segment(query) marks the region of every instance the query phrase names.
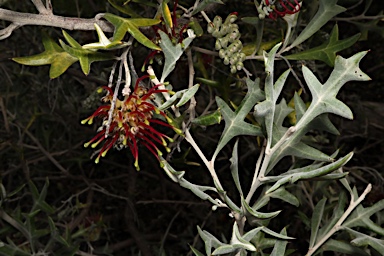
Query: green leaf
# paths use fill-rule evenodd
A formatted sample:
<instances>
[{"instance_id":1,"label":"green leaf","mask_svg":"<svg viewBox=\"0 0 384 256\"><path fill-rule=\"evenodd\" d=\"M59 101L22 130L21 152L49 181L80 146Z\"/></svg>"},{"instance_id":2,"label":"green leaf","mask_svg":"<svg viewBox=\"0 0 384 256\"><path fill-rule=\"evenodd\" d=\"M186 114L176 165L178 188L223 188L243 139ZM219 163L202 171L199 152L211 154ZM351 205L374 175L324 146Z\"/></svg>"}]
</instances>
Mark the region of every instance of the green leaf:
<instances>
[{"instance_id":1,"label":"green leaf","mask_svg":"<svg viewBox=\"0 0 384 256\"><path fill-rule=\"evenodd\" d=\"M131 8L130 7L128 4L124 4L124 2L121 6L114 0L108 0L109 3L116 9L121 12L130 16L134 18L141 18L141 16L135 11Z\"/></svg>"},{"instance_id":2,"label":"green leaf","mask_svg":"<svg viewBox=\"0 0 384 256\"><path fill-rule=\"evenodd\" d=\"M174 104L178 98L181 98L179 102L175 105L178 107L182 106L183 105L191 99L195 94L199 88L200 86L198 83L190 88L182 90L177 91L177 92L159 107L160 108L158 109L163 111L174 105Z\"/></svg>"},{"instance_id":3,"label":"green leaf","mask_svg":"<svg viewBox=\"0 0 384 256\"><path fill-rule=\"evenodd\" d=\"M345 227L351 228L356 227L363 227L383 236L384 236L384 228L377 224L373 222L370 218L372 215L381 211L384 209L384 199L383 199L374 204L373 206L365 208L360 204L353 212L345 221L342 226ZM354 194L356 198L357 194L356 190L354 188Z\"/></svg>"},{"instance_id":4,"label":"green leaf","mask_svg":"<svg viewBox=\"0 0 384 256\"><path fill-rule=\"evenodd\" d=\"M198 125L204 126L208 126L220 123L222 118L221 112L219 109L209 114L202 116L200 116L192 120L192 123Z\"/></svg>"},{"instance_id":5,"label":"green leaf","mask_svg":"<svg viewBox=\"0 0 384 256\"><path fill-rule=\"evenodd\" d=\"M382 255L384 255L384 240L378 239L373 237L359 232L351 229L352 228L346 228L346 229L351 235L355 237L356 238L351 241L351 244L360 247L366 246L370 246L373 248Z\"/></svg>"},{"instance_id":6,"label":"green leaf","mask_svg":"<svg viewBox=\"0 0 384 256\"><path fill-rule=\"evenodd\" d=\"M277 240L275 245L270 255L271 256L284 256L285 254L286 247L288 243L287 241L283 240ZM287 235L286 228L283 228L281 232L279 233L282 235Z\"/></svg>"},{"instance_id":7,"label":"green leaf","mask_svg":"<svg viewBox=\"0 0 384 256\"><path fill-rule=\"evenodd\" d=\"M106 19L114 25L115 29L113 37L113 42L120 42L124 37L127 32L131 34L136 40L145 46L151 49L160 51L162 49L155 44L142 33L139 29L139 27L142 27L155 25L161 22L160 20L143 18L135 18L129 19L123 18L109 13L105 13L104 18Z\"/></svg>"},{"instance_id":8,"label":"green leaf","mask_svg":"<svg viewBox=\"0 0 384 256\"><path fill-rule=\"evenodd\" d=\"M320 0L319 4L319 8L317 12L305 28L289 47L287 47L285 51L289 50L305 41L315 33L333 17L342 12L343 12L347 9L343 7L338 5L337 4L337 0Z\"/></svg>"},{"instance_id":9,"label":"green leaf","mask_svg":"<svg viewBox=\"0 0 384 256\"><path fill-rule=\"evenodd\" d=\"M42 33L42 39L45 51L39 54L26 57L18 57L11 59L16 62L25 65L37 66L46 65L51 65L50 70L50 78L53 79L58 77L66 71L73 63L77 61L75 57L66 52L45 33Z\"/></svg>"},{"instance_id":10,"label":"green leaf","mask_svg":"<svg viewBox=\"0 0 384 256\"><path fill-rule=\"evenodd\" d=\"M191 250L194 254L196 256L204 256L202 253L195 248L193 246L189 245Z\"/></svg>"},{"instance_id":11,"label":"green leaf","mask_svg":"<svg viewBox=\"0 0 384 256\"><path fill-rule=\"evenodd\" d=\"M370 80L369 76L362 72L359 67L359 61L366 55L367 51L358 53L347 59L340 56L336 56L335 66L330 76L325 84L321 84L312 72L307 67L303 66L303 71L304 77L312 95L312 101L310 106L301 119L297 122L296 127L298 131L304 127L316 117L324 113L332 113L341 116L345 118L352 119L353 115L350 109L342 102L336 98L337 93L344 84L350 81L366 81Z\"/></svg>"},{"instance_id":12,"label":"green leaf","mask_svg":"<svg viewBox=\"0 0 384 256\"><path fill-rule=\"evenodd\" d=\"M106 37L104 33L99 26L95 23L94 25L97 32L99 39L99 41L100 42L87 44L82 46L83 49L89 49L96 50L100 49L107 50L113 50L125 47L129 44L125 43L124 43L120 41L115 42L117 41L112 42Z\"/></svg>"},{"instance_id":13,"label":"green leaf","mask_svg":"<svg viewBox=\"0 0 384 256\"><path fill-rule=\"evenodd\" d=\"M31 213L36 211L37 210L41 210L49 214L51 214L55 212L55 211L49 204L45 202L46 194L47 196L47 191L49 184L49 179L47 178L45 183L40 193L38 191L36 187L32 181L29 181L28 184L33 198L34 204L30 211Z\"/></svg>"},{"instance_id":14,"label":"green leaf","mask_svg":"<svg viewBox=\"0 0 384 256\"><path fill-rule=\"evenodd\" d=\"M237 139L233 149L232 156L230 159L231 164L230 166L232 177L235 183L235 185L239 192L241 197L243 196L243 194L240 181L238 169L238 141Z\"/></svg>"},{"instance_id":15,"label":"green leaf","mask_svg":"<svg viewBox=\"0 0 384 256\"><path fill-rule=\"evenodd\" d=\"M308 50L286 56L284 57L290 60L319 60L325 62L329 66L333 67L335 61L337 51L338 52L348 48L354 44L360 38L360 33L346 39L341 40L337 39L339 38L338 25L337 27L337 23L334 27L328 40L321 45Z\"/></svg>"},{"instance_id":16,"label":"green leaf","mask_svg":"<svg viewBox=\"0 0 384 256\"><path fill-rule=\"evenodd\" d=\"M236 136L241 135L261 136L263 135L260 127L247 123L244 120L256 103L264 98L263 94L259 87L260 80L253 81L248 78L247 77L246 82L248 88L248 92L234 113L225 102L225 101L218 97L216 97L216 101L222 114L223 118L225 122L225 127L213 156L212 159L216 158L217 155L221 150L230 140Z\"/></svg>"},{"instance_id":17,"label":"green leaf","mask_svg":"<svg viewBox=\"0 0 384 256\"><path fill-rule=\"evenodd\" d=\"M326 251L337 252L341 253L345 255L363 256L367 256L371 255L369 254L362 249L361 249L350 244L345 242L332 239L330 239L321 247L322 251Z\"/></svg>"},{"instance_id":18,"label":"green leaf","mask_svg":"<svg viewBox=\"0 0 384 256\"><path fill-rule=\"evenodd\" d=\"M85 75L88 75L90 71L90 67L93 62L98 61L104 61L114 59L115 57L111 55L104 53L96 52L91 50L80 48L73 48L67 45L61 40L60 39L60 43L63 49L68 53L79 60L80 64L82 70Z\"/></svg>"},{"instance_id":19,"label":"green leaf","mask_svg":"<svg viewBox=\"0 0 384 256\"><path fill-rule=\"evenodd\" d=\"M162 16L166 25L166 26L168 29L172 29L173 28L173 24L172 17L170 10L167 4L167 1L162 1L161 4L161 8Z\"/></svg>"},{"instance_id":20,"label":"green leaf","mask_svg":"<svg viewBox=\"0 0 384 256\"><path fill-rule=\"evenodd\" d=\"M270 219L276 217L281 211L281 210L269 213L265 213L259 212L255 210L251 207L248 204L244 199L243 196L241 199L242 203L242 207L251 215L259 219Z\"/></svg>"},{"instance_id":21,"label":"green leaf","mask_svg":"<svg viewBox=\"0 0 384 256\"><path fill-rule=\"evenodd\" d=\"M257 210L266 205L270 200L270 198L276 198L295 206L298 207L300 203L296 196L295 196L288 191L283 187L281 187L276 190L272 192L267 194L263 193L260 199L258 199L252 207L253 209Z\"/></svg>"},{"instance_id":22,"label":"green leaf","mask_svg":"<svg viewBox=\"0 0 384 256\"><path fill-rule=\"evenodd\" d=\"M289 183L287 182L293 183L299 180L308 179L318 177L320 177L333 171L336 170L347 163L352 157L353 156L353 152L349 153L349 154L335 162L319 168L316 168L313 170L302 172L287 174L286 173L276 177L273 177L279 179L273 186L266 191L266 195L267 194L275 190L284 184ZM268 177L269 179L272 177Z\"/></svg>"},{"instance_id":23,"label":"green leaf","mask_svg":"<svg viewBox=\"0 0 384 256\"><path fill-rule=\"evenodd\" d=\"M360 31L361 35L360 40L367 40L369 39L368 36L370 32L373 33L375 33L379 35L383 38L384 38L384 27L379 25L380 19L374 19L370 21L359 22L353 21L349 21L349 23L351 23L357 27ZM383 15L383 11L381 11L376 15L381 16Z\"/></svg>"},{"instance_id":24,"label":"green leaf","mask_svg":"<svg viewBox=\"0 0 384 256\"><path fill-rule=\"evenodd\" d=\"M202 0L193 11L191 14L192 15L194 15L202 11L204 11L207 6L211 4L225 4L220 0Z\"/></svg>"},{"instance_id":25,"label":"green leaf","mask_svg":"<svg viewBox=\"0 0 384 256\"><path fill-rule=\"evenodd\" d=\"M205 246L205 250L207 255L211 255L212 249L212 248L216 248L222 246L223 244L223 243L219 241L216 237L209 233L209 232L201 230L202 229L198 226L197 225L198 232L200 236L204 242Z\"/></svg>"},{"instance_id":26,"label":"green leaf","mask_svg":"<svg viewBox=\"0 0 384 256\"><path fill-rule=\"evenodd\" d=\"M267 76L265 80L265 95L266 99L262 102L256 105L254 109L254 114L257 119L264 118L265 126L267 133L267 144L266 148L268 149L271 147L273 136L273 126L275 111L276 103L279 96L287 78L289 74L290 70L285 71L278 79L274 85L274 67L275 55L278 49L281 45L281 42L272 48L272 50L268 54L264 52L265 69Z\"/></svg>"},{"instance_id":27,"label":"green leaf","mask_svg":"<svg viewBox=\"0 0 384 256\"><path fill-rule=\"evenodd\" d=\"M226 244L222 245L215 249L212 255L219 255L234 252L240 249L243 249L249 251L256 251L256 250L255 246L246 239L240 235L236 222L234 222L231 240L230 244Z\"/></svg>"},{"instance_id":28,"label":"green leaf","mask_svg":"<svg viewBox=\"0 0 384 256\"><path fill-rule=\"evenodd\" d=\"M310 239L309 248L313 248L314 245L317 240L317 237L321 221L323 216L324 210L325 205L327 198L323 198L318 202L313 211L313 213L311 221L311 234Z\"/></svg>"},{"instance_id":29,"label":"green leaf","mask_svg":"<svg viewBox=\"0 0 384 256\"><path fill-rule=\"evenodd\" d=\"M161 83L163 83L168 75L173 71L176 65L176 63L179 59L183 53L186 48L188 47L195 37L189 37L185 39L184 39L182 43L178 43L174 45L171 40L166 33L160 30L158 31L159 33L161 38L160 47L164 54L165 60L162 76L160 80Z\"/></svg>"},{"instance_id":30,"label":"green leaf","mask_svg":"<svg viewBox=\"0 0 384 256\"><path fill-rule=\"evenodd\" d=\"M176 105L176 107L178 107L182 106L190 100L196 93L200 86L201 85L197 84L193 86L192 87L187 89L182 95L181 99L180 100Z\"/></svg>"}]
</instances>

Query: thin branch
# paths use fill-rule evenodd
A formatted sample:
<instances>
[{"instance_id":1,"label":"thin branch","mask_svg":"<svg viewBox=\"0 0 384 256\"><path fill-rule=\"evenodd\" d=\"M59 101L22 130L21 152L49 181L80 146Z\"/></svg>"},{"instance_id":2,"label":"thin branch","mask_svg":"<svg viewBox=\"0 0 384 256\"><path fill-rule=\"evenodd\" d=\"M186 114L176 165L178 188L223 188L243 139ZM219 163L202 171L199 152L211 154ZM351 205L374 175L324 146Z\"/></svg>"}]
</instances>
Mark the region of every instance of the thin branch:
<instances>
[{"instance_id":1,"label":"thin branch","mask_svg":"<svg viewBox=\"0 0 384 256\"><path fill-rule=\"evenodd\" d=\"M10 35L12 31L19 27L27 25L37 25L42 26L57 27L69 30L95 30L94 24L97 23L104 32L113 32L114 28L111 24L104 20L99 20L104 14L98 14L93 18L88 19L82 18L64 17L51 14L47 15L49 11L44 7L46 11L44 12L47 14L35 14L18 12L0 8L0 19L5 21L12 22L12 24L6 28L8 33L6 37L4 35L4 29L0 31L0 39L4 39Z\"/></svg>"},{"instance_id":2,"label":"thin branch","mask_svg":"<svg viewBox=\"0 0 384 256\"><path fill-rule=\"evenodd\" d=\"M365 199L366 195L370 192L372 188L372 184L368 184L368 185L360 197L355 201L353 194L351 194L351 199L349 207L347 209L338 221L333 227L321 240L317 242L315 246L309 249L306 255L306 256L310 256L314 254L319 248L321 246L335 233L339 230L342 229L342 224L346 219L359 204Z\"/></svg>"},{"instance_id":3,"label":"thin branch","mask_svg":"<svg viewBox=\"0 0 384 256\"><path fill-rule=\"evenodd\" d=\"M51 15L52 13L52 11L49 11L44 5L41 0L31 0L32 2L35 6L39 13L43 15Z\"/></svg>"}]
</instances>

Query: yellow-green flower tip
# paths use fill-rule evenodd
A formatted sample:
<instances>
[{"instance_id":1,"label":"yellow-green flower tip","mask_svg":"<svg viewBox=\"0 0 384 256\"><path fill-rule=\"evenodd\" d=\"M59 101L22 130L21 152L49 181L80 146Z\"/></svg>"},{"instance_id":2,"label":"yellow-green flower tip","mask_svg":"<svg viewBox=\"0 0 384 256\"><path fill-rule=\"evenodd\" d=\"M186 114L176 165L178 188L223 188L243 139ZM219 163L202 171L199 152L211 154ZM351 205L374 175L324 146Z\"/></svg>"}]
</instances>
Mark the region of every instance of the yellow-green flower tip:
<instances>
[{"instance_id":1,"label":"yellow-green flower tip","mask_svg":"<svg viewBox=\"0 0 384 256\"><path fill-rule=\"evenodd\" d=\"M82 119L81 124L85 125L84 124L88 122L89 118L83 120Z\"/></svg>"},{"instance_id":2,"label":"yellow-green flower tip","mask_svg":"<svg viewBox=\"0 0 384 256\"><path fill-rule=\"evenodd\" d=\"M165 147L166 150L169 154L171 151L172 150L168 147Z\"/></svg>"},{"instance_id":3,"label":"yellow-green flower tip","mask_svg":"<svg viewBox=\"0 0 384 256\"><path fill-rule=\"evenodd\" d=\"M96 148L97 146L100 142L101 141L98 141L94 143L91 145L91 148Z\"/></svg>"},{"instance_id":4,"label":"yellow-green flower tip","mask_svg":"<svg viewBox=\"0 0 384 256\"><path fill-rule=\"evenodd\" d=\"M99 156L95 159L95 163L98 164L100 159L100 156Z\"/></svg>"},{"instance_id":5,"label":"yellow-green flower tip","mask_svg":"<svg viewBox=\"0 0 384 256\"><path fill-rule=\"evenodd\" d=\"M136 161L135 160L134 165L137 171L140 171L140 167L139 166L137 158Z\"/></svg>"},{"instance_id":6,"label":"yellow-green flower tip","mask_svg":"<svg viewBox=\"0 0 384 256\"><path fill-rule=\"evenodd\" d=\"M90 142L86 142L88 143L84 143L84 147L87 148L90 144Z\"/></svg>"},{"instance_id":7,"label":"yellow-green flower tip","mask_svg":"<svg viewBox=\"0 0 384 256\"><path fill-rule=\"evenodd\" d=\"M158 162L160 163L160 167L163 168L165 167L165 163L164 165L163 161Z\"/></svg>"},{"instance_id":8,"label":"yellow-green flower tip","mask_svg":"<svg viewBox=\"0 0 384 256\"><path fill-rule=\"evenodd\" d=\"M106 150L102 152L101 155L103 157L105 157L108 151L109 150Z\"/></svg>"},{"instance_id":9,"label":"yellow-green flower tip","mask_svg":"<svg viewBox=\"0 0 384 256\"><path fill-rule=\"evenodd\" d=\"M156 78L156 76L155 75L151 75L148 77L152 80Z\"/></svg>"},{"instance_id":10,"label":"yellow-green flower tip","mask_svg":"<svg viewBox=\"0 0 384 256\"><path fill-rule=\"evenodd\" d=\"M97 93L101 94L103 91L103 89L104 88L100 87L97 89Z\"/></svg>"},{"instance_id":11,"label":"yellow-green flower tip","mask_svg":"<svg viewBox=\"0 0 384 256\"><path fill-rule=\"evenodd\" d=\"M175 93L175 92L170 90L167 92L171 95L174 95Z\"/></svg>"},{"instance_id":12,"label":"yellow-green flower tip","mask_svg":"<svg viewBox=\"0 0 384 256\"><path fill-rule=\"evenodd\" d=\"M182 130L175 127L173 127L173 129L177 134L182 135L183 135L183 134Z\"/></svg>"}]
</instances>

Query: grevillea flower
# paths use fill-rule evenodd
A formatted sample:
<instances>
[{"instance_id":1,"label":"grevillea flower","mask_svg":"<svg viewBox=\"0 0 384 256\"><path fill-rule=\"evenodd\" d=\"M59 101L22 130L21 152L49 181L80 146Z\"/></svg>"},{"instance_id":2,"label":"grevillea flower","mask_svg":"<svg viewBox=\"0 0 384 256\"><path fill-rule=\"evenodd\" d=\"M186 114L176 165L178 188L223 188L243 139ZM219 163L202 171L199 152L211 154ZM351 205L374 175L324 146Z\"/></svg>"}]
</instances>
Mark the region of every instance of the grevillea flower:
<instances>
[{"instance_id":1,"label":"grevillea flower","mask_svg":"<svg viewBox=\"0 0 384 256\"><path fill-rule=\"evenodd\" d=\"M263 0L261 4L258 9L262 10L263 14L259 13L263 16L265 15L272 19L276 20L279 17L283 17L288 14L294 14L300 11L301 5L298 0Z\"/></svg>"},{"instance_id":2,"label":"grevillea flower","mask_svg":"<svg viewBox=\"0 0 384 256\"><path fill-rule=\"evenodd\" d=\"M102 87L109 93L101 99L107 104L99 107L90 117L82 121L82 125L86 123L92 124L95 117L102 119L102 124L95 137L83 145L86 147L90 146L95 149L99 144L103 144L100 149L96 158L95 163L99 162L100 158L105 156L112 147L119 149L129 147L135 160L134 165L139 171L138 156L138 145L142 144L153 154L159 159L162 154L157 145L162 145L169 153L166 140L172 142L171 138L156 130L152 125L154 124L173 129L177 132L181 132L171 125L172 121L164 112L159 110L150 100L156 93L167 92L169 91L157 88L161 85L154 86L150 89L147 89L138 84L150 76L147 75L137 79L133 92L129 95L125 96L124 100L116 99L116 104L113 104L113 91L108 87ZM163 117L167 122L161 120L156 118L155 114ZM111 116L110 124L108 125L109 116Z\"/></svg>"}]
</instances>

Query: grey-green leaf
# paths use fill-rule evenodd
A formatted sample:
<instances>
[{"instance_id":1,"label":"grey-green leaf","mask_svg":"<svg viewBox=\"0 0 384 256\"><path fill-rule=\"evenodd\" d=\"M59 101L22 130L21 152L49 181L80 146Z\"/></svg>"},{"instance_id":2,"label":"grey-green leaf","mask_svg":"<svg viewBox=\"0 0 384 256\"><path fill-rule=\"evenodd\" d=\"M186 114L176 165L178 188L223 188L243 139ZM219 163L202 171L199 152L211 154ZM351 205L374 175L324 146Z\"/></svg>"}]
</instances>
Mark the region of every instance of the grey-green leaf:
<instances>
[{"instance_id":1,"label":"grey-green leaf","mask_svg":"<svg viewBox=\"0 0 384 256\"><path fill-rule=\"evenodd\" d=\"M316 14L306 26L304 30L300 34L294 41L286 50L289 50L295 47L305 41L315 33L333 17L342 12L343 12L347 9L343 7L338 5L337 4L337 0L320 0L319 4L319 8Z\"/></svg>"},{"instance_id":2,"label":"grey-green leaf","mask_svg":"<svg viewBox=\"0 0 384 256\"><path fill-rule=\"evenodd\" d=\"M165 60L162 76L160 80L161 83L163 83L168 75L173 71L176 65L176 63L179 59L183 53L184 51L190 44L193 41L194 37L189 37L185 39L184 39L182 43L178 43L174 45L166 33L160 30L158 31L159 33L161 38L161 42L159 44L164 54Z\"/></svg>"},{"instance_id":3,"label":"grey-green leaf","mask_svg":"<svg viewBox=\"0 0 384 256\"><path fill-rule=\"evenodd\" d=\"M309 248L312 248L316 242L317 236L322 218L323 217L324 209L327 198L323 198L318 202L313 211L313 213L311 221L311 232Z\"/></svg>"}]
</instances>

